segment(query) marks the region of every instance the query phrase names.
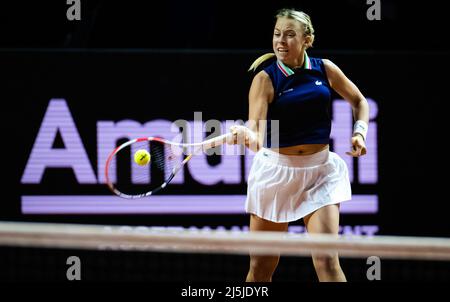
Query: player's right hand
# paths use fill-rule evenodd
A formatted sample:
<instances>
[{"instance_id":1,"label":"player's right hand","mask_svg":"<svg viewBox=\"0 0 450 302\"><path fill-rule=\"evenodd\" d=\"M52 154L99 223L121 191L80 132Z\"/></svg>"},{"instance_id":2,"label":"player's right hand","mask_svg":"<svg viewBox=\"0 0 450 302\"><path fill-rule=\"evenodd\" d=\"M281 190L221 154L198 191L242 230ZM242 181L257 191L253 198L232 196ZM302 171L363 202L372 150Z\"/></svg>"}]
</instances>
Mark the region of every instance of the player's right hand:
<instances>
[{"instance_id":1,"label":"player's right hand","mask_svg":"<svg viewBox=\"0 0 450 302\"><path fill-rule=\"evenodd\" d=\"M245 130L243 126L234 126L230 127L230 133L232 133L232 135L228 137L227 138L227 144L231 145L240 144L245 144L246 135Z\"/></svg>"}]
</instances>

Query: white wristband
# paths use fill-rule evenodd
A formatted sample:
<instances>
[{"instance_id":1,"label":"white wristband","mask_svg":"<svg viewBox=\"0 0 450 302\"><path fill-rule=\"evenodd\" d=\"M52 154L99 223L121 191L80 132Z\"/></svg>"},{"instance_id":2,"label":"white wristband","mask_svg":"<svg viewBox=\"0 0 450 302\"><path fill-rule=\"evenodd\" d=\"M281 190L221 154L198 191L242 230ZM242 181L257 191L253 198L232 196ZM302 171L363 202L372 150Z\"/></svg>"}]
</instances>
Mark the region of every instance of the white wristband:
<instances>
[{"instance_id":1,"label":"white wristband","mask_svg":"<svg viewBox=\"0 0 450 302\"><path fill-rule=\"evenodd\" d=\"M353 130L353 134L360 133L363 137L365 141L366 139L368 128L368 126L366 122L362 120L357 120L354 125Z\"/></svg>"}]
</instances>

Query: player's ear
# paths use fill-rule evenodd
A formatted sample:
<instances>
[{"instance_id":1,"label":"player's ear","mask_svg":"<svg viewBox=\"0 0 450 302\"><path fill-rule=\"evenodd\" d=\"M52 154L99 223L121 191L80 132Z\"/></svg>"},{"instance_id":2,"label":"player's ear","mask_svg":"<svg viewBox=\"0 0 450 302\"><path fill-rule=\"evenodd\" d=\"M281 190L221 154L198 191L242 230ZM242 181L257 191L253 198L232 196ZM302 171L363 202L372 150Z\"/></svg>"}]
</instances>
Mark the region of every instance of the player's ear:
<instances>
[{"instance_id":1,"label":"player's ear","mask_svg":"<svg viewBox=\"0 0 450 302\"><path fill-rule=\"evenodd\" d=\"M309 35L305 36L305 41L304 45L308 48L312 47L312 45L314 40L313 36Z\"/></svg>"}]
</instances>

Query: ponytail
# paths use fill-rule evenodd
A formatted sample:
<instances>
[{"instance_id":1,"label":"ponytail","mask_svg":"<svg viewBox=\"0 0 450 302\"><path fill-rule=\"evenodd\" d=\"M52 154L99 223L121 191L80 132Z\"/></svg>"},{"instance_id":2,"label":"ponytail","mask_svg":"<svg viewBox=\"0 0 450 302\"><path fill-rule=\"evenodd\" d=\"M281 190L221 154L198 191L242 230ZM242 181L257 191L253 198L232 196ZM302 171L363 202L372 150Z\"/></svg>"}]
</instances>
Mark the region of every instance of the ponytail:
<instances>
[{"instance_id":1,"label":"ponytail","mask_svg":"<svg viewBox=\"0 0 450 302\"><path fill-rule=\"evenodd\" d=\"M275 57L275 54L273 53L267 53L257 58L251 65L248 71L256 71L259 65L271 58Z\"/></svg>"}]
</instances>

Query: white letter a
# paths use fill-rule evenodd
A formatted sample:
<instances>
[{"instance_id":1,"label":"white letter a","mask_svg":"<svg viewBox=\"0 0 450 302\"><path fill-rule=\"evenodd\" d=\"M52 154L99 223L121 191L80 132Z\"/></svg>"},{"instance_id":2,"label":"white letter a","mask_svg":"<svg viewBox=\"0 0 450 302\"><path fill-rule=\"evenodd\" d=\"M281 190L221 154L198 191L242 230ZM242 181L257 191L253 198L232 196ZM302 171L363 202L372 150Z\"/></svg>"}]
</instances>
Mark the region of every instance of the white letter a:
<instances>
[{"instance_id":1,"label":"white letter a","mask_svg":"<svg viewBox=\"0 0 450 302\"><path fill-rule=\"evenodd\" d=\"M68 8L66 14L68 20L70 21L77 20L81 20L81 5L80 0L67 0L66 4L67 3L68 5L73 4L73 5Z\"/></svg>"}]
</instances>

